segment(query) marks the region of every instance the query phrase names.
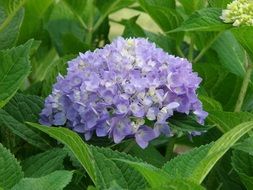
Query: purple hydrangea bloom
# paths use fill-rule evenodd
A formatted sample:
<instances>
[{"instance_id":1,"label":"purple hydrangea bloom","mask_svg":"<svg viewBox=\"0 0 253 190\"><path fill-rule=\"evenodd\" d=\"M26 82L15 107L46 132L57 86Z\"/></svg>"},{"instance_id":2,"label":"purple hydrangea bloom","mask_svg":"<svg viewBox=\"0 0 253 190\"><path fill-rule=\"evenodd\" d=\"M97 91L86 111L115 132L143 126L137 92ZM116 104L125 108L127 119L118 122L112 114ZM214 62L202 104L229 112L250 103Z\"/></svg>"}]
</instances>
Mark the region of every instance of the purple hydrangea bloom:
<instances>
[{"instance_id":1,"label":"purple hydrangea bloom","mask_svg":"<svg viewBox=\"0 0 253 190\"><path fill-rule=\"evenodd\" d=\"M52 94L47 97L45 101L45 107L41 113L40 123L50 126L64 125L81 134L88 140L95 134L100 137L107 136L113 139L115 143L119 143L125 138L134 137L139 145L143 148L147 147L148 142L162 134L169 136L171 135L171 131L167 122L174 112L178 112L187 114L192 113L196 115L199 123L203 123L207 113L202 110L202 105L196 94L196 90L199 86L201 79L192 70L192 65L185 59L170 55L146 39L138 38L128 39L124 39L120 37L108 45L101 49L97 49L93 52L89 51L68 62L68 71L65 77L59 75L56 83L53 88ZM154 122L154 126L147 126L147 120Z\"/></svg>"}]
</instances>

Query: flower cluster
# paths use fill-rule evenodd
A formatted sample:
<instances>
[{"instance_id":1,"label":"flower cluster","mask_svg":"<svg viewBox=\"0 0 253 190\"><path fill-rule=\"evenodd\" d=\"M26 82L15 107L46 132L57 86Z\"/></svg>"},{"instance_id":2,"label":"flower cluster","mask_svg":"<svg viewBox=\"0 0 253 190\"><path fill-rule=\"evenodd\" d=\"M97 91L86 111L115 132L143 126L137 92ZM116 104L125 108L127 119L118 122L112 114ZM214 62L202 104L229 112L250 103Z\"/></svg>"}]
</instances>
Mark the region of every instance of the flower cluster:
<instances>
[{"instance_id":1,"label":"flower cluster","mask_svg":"<svg viewBox=\"0 0 253 190\"><path fill-rule=\"evenodd\" d=\"M119 143L125 138L134 137L137 143L143 148L147 146L149 141L157 137L161 134L167 135L171 135L170 129L166 120L173 115L174 111L187 114L194 113L197 117L199 122L203 123L207 113L202 110L202 103L197 99L196 91L201 81L197 74L192 72L191 64L185 59L172 56L168 54L154 44L145 39L140 38L128 39L118 38L112 43L106 46L102 49L97 49L93 52L82 53L75 59L68 62L68 71L65 77L59 75L56 83L53 88L52 94L47 97L45 101L45 106L41 114L40 123L50 126L53 125L65 125L75 131L84 135L86 140L90 139L94 133L99 137L108 136L113 139L115 143ZM147 123L153 123L152 127Z\"/></svg>"},{"instance_id":2,"label":"flower cluster","mask_svg":"<svg viewBox=\"0 0 253 190\"><path fill-rule=\"evenodd\" d=\"M253 1L251 0L235 0L226 6L228 8L222 11L222 15L220 18L226 23L233 23L233 26L241 26L239 25L253 26Z\"/></svg>"}]
</instances>

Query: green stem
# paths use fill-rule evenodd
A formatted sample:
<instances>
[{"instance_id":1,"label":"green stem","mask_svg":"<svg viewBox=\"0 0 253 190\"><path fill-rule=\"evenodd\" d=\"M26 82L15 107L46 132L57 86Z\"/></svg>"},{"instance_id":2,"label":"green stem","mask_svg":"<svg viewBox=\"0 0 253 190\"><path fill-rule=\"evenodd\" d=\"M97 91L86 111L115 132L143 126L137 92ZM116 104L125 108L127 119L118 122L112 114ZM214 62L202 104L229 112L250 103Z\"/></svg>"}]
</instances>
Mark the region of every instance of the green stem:
<instances>
[{"instance_id":1,"label":"green stem","mask_svg":"<svg viewBox=\"0 0 253 190\"><path fill-rule=\"evenodd\" d=\"M192 36L191 35L189 49L188 55L188 59L191 63L193 59L193 58L194 44Z\"/></svg>"},{"instance_id":2,"label":"green stem","mask_svg":"<svg viewBox=\"0 0 253 190\"><path fill-rule=\"evenodd\" d=\"M176 46L176 50L179 56L184 58L186 56L184 54L178 45Z\"/></svg>"},{"instance_id":3,"label":"green stem","mask_svg":"<svg viewBox=\"0 0 253 190\"><path fill-rule=\"evenodd\" d=\"M94 1L90 0L87 2L88 6L87 4L89 11L89 17L87 25L87 33L85 41L87 45L88 44L92 49L92 44L93 32L96 30L94 26L93 28L94 16L95 12L93 2Z\"/></svg>"},{"instance_id":4,"label":"green stem","mask_svg":"<svg viewBox=\"0 0 253 190\"><path fill-rule=\"evenodd\" d=\"M203 56L206 52L212 45L217 39L221 34L223 32L220 32L210 41L209 42L201 51L193 61L193 63L195 63L199 61Z\"/></svg>"},{"instance_id":5,"label":"green stem","mask_svg":"<svg viewBox=\"0 0 253 190\"><path fill-rule=\"evenodd\" d=\"M245 63L246 69L246 71L243 81L236 104L234 111L236 112L240 112L242 107L243 102L247 91L248 86L251 80L251 76L253 68L252 64L250 62L249 64L249 59L246 54L245 58L246 64Z\"/></svg>"}]
</instances>

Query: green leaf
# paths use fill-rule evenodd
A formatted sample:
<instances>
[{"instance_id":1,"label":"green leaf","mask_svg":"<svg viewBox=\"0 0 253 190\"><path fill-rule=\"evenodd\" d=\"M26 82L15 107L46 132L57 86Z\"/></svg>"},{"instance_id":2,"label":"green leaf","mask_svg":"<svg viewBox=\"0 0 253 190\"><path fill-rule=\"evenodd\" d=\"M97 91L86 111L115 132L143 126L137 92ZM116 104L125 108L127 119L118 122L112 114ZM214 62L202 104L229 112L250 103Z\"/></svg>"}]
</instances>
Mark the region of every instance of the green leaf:
<instances>
[{"instance_id":1,"label":"green leaf","mask_svg":"<svg viewBox=\"0 0 253 190\"><path fill-rule=\"evenodd\" d=\"M247 153L253 156L253 148L252 150L253 144L253 136L251 136L247 138L240 142L236 143L233 147L234 149L242 151Z\"/></svg>"},{"instance_id":2,"label":"green leaf","mask_svg":"<svg viewBox=\"0 0 253 190\"><path fill-rule=\"evenodd\" d=\"M42 153L32 156L25 160L21 163L24 173L25 177L30 177L34 178L41 177L45 175L47 175L57 170L65 169L64 168L63 163L63 159L66 157L67 153L64 149L59 149L51 149Z\"/></svg>"},{"instance_id":3,"label":"green leaf","mask_svg":"<svg viewBox=\"0 0 253 190\"><path fill-rule=\"evenodd\" d=\"M209 4L213 7L226 8L227 7L227 3L228 4L233 0L208 0Z\"/></svg>"},{"instance_id":4,"label":"green leaf","mask_svg":"<svg viewBox=\"0 0 253 190\"><path fill-rule=\"evenodd\" d=\"M95 163L94 163L96 170L96 187L100 189L105 189L110 187L113 180L114 180L118 183L117 184L123 187L127 187L127 182L121 171L114 162L105 156L104 154L97 151L92 151L94 158ZM107 169L110 168L109 170Z\"/></svg>"},{"instance_id":5,"label":"green leaf","mask_svg":"<svg viewBox=\"0 0 253 190\"><path fill-rule=\"evenodd\" d=\"M245 134L253 128L253 122L245 122L235 127L218 139L215 143L203 146L197 149L195 149L189 152L179 156L170 161L164 166L164 170L168 172L171 177L174 173L177 177L182 177L194 182L201 184L204 179L219 159Z\"/></svg>"},{"instance_id":6,"label":"green leaf","mask_svg":"<svg viewBox=\"0 0 253 190\"><path fill-rule=\"evenodd\" d=\"M135 162L127 160L123 160L117 159L120 161L127 163L132 167L134 168L143 175L151 187L154 187L159 186L167 182L169 178L169 176L167 173L160 169L153 166L153 165L140 162Z\"/></svg>"},{"instance_id":7,"label":"green leaf","mask_svg":"<svg viewBox=\"0 0 253 190\"><path fill-rule=\"evenodd\" d=\"M137 16L135 16L127 20L125 19L123 19L120 23L124 25L125 27L124 32L123 30L123 35L125 38L134 37L146 37L146 35L143 29L137 24L136 23L137 20L139 16L138 14Z\"/></svg>"},{"instance_id":8,"label":"green leaf","mask_svg":"<svg viewBox=\"0 0 253 190\"><path fill-rule=\"evenodd\" d=\"M53 6L51 6L48 12L47 16L44 20L45 24L44 25L44 29L48 31L49 34L53 44L55 47L59 55L62 56L68 54L72 54L70 53L76 54L85 50L86 50L88 46L83 42L84 37L85 39L86 32L84 27L76 17L75 13L71 10L69 6L63 1L59 1L58 3Z\"/></svg>"},{"instance_id":9,"label":"green leaf","mask_svg":"<svg viewBox=\"0 0 253 190\"><path fill-rule=\"evenodd\" d=\"M238 76L243 77L245 74L244 62L245 60L245 54L243 49L237 41L230 31L226 31L216 40L212 46L212 49L217 53L222 65L229 71L234 74Z\"/></svg>"},{"instance_id":10,"label":"green leaf","mask_svg":"<svg viewBox=\"0 0 253 190\"><path fill-rule=\"evenodd\" d=\"M32 95L26 95L19 93L17 93L5 106L3 109L10 114L14 118L22 123L26 121L33 122L37 122L39 119L39 115L44 105L44 101L41 97Z\"/></svg>"},{"instance_id":11,"label":"green leaf","mask_svg":"<svg viewBox=\"0 0 253 190\"><path fill-rule=\"evenodd\" d=\"M204 110L209 112L209 111L213 110L222 111L222 109L223 109L221 104L217 101L207 96L201 95L198 96L198 97L202 103L203 105Z\"/></svg>"},{"instance_id":12,"label":"green leaf","mask_svg":"<svg viewBox=\"0 0 253 190\"><path fill-rule=\"evenodd\" d=\"M215 111L209 111L208 120L209 121L217 126L219 130L223 132L227 132L231 129L235 127L237 125L244 122L253 120L253 114L246 112L239 112L235 113L235 112Z\"/></svg>"},{"instance_id":13,"label":"green leaf","mask_svg":"<svg viewBox=\"0 0 253 190\"><path fill-rule=\"evenodd\" d=\"M0 186L5 189L9 189L13 186L23 178L23 173L21 167L15 157L11 154L9 150L7 150L0 142Z\"/></svg>"},{"instance_id":14,"label":"green leaf","mask_svg":"<svg viewBox=\"0 0 253 190\"><path fill-rule=\"evenodd\" d=\"M139 0L139 3L141 6L157 24L161 29L165 32L169 31L177 27L178 27L182 20L181 16L173 9L169 8L165 6L162 6L158 4L155 4L147 0Z\"/></svg>"},{"instance_id":15,"label":"green leaf","mask_svg":"<svg viewBox=\"0 0 253 190\"><path fill-rule=\"evenodd\" d=\"M205 4L205 1L201 0L196 0L192 1L186 0L179 0L179 1L183 6L187 14L190 14L196 10L203 8Z\"/></svg>"},{"instance_id":16,"label":"green leaf","mask_svg":"<svg viewBox=\"0 0 253 190\"><path fill-rule=\"evenodd\" d=\"M168 162L163 166L163 170L167 172L170 177L181 178L190 178L191 175L197 165L200 161L207 156L208 152L214 143L210 143L210 144L203 145L199 147L193 149L188 152L185 153L176 157Z\"/></svg>"},{"instance_id":17,"label":"green leaf","mask_svg":"<svg viewBox=\"0 0 253 190\"><path fill-rule=\"evenodd\" d=\"M19 183L14 186L11 190L35 190L33 189L40 190L63 190L66 185L71 181L73 172L69 171L61 170L60 171L56 171L48 175L38 178L23 178Z\"/></svg>"},{"instance_id":18,"label":"green leaf","mask_svg":"<svg viewBox=\"0 0 253 190\"><path fill-rule=\"evenodd\" d=\"M235 36L238 41L244 48L248 53L252 60L253 62L253 37L252 39L253 33L253 27L251 26L245 26L241 27L237 27L239 28L235 27L235 28L231 30L232 32Z\"/></svg>"},{"instance_id":19,"label":"green leaf","mask_svg":"<svg viewBox=\"0 0 253 190\"><path fill-rule=\"evenodd\" d=\"M182 25L174 30L169 31L169 33L173 32L188 31L221 31L226 29L230 27L230 25L228 24L223 23L221 19L219 18L221 14L221 10L217 8L204 8L195 12L186 20L182 23Z\"/></svg>"},{"instance_id":20,"label":"green leaf","mask_svg":"<svg viewBox=\"0 0 253 190\"><path fill-rule=\"evenodd\" d=\"M113 176L118 182L118 178L122 175L124 179L123 179L126 183L124 186L120 185L124 188L129 189L144 189L146 186L146 182L144 178L136 171L132 168L126 163L116 160L117 159L121 159L133 161L138 162L142 161L140 160L122 152L114 151L108 148L102 148L91 146L90 147L93 153L95 159L97 163L101 162L107 165L104 169L105 174L103 175L107 175L109 174L107 162L108 159L113 162L118 169L120 169L121 172L120 176L113 175L112 176L111 180L113 180ZM98 154L103 154L105 158L101 157L101 158L95 155Z\"/></svg>"},{"instance_id":21,"label":"green leaf","mask_svg":"<svg viewBox=\"0 0 253 190\"><path fill-rule=\"evenodd\" d=\"M9 48L14 46L17 40L19 34L19 30L21 26L23 20L24 14L24 10L23 6L25 2L25 0L0 0L0 13L1 11L0 18L0 50L3 49Z\"/></svg>"},{"instance_id":22,"label":"green leaf","mask_svg":"<svg viewBox=\"0 0 253 190\"><path fill-rule=\"evenodd\" d=\"M191 176L189 179L199 184L201 184L204 179L209 172L215 164L239 139L253 128L253 122L245 122L239 125L238 125L225 134L220 138L216 141L209 151L207 156L202 160L198 163Z\"/></svg>"},{"instance_id":23,"label":"green leaf","mask_svg":"<svg viewBox=\"0 0 253 190\"><path fill-rule=\"evenodd\" d=\"M66 128L58 127L50 127L44 126L34 123L28 123L29 125L46 133L53 138L54 138L66 145L73 153L75 156L79 161L87 172L90 177L94 183L95 185L96 183L96 178L95 167L94 158L89 148L83 141L80 136Z\"/></svg>"},{"instance_id":24,"label":"green leaf","mask_svg":"<svg viewBox=\"0 0 253 190\"><path fill-rule=\"evenodd\" d=\"M171 128L176 130L185 132L202 131L206 131L212 127L210 126L204 126L202 125L197 122L195 116L191 115L181 114L177 113L173 115L168 121L169 126L171 126Z\"/></svg>"},{"instance_id":25,"label":"green leaf","mask_svg":"<svg viewBox=\"0 0 253 190\"><path fill-rule=\"evenodd\" d=\"M169 179L167 183L160 185L162 186L157 186L153 188L150 188L150 190L193 190L191 189L198 190L205 190L205 188L190 181L188 181L184 179Z\"/></svg>"},{"instance_id":26,"label":"green leaf","mask_svg":"<svg viewBox=\"0 0 253 190\"><path fill-rule=\"evenodd\" d=\"M97 21L94 26L94 29L98 29L99 27L103 22L109 14L121 9L129 6L135 2L134 0L123 0L125 1L119 0L106 0L108 1L101 0L97 0L96 3L96 7L99 9L100 15L99 19Z\"/></svg>"},{"instance_id":27,"label":"green leaf","mask_svg":"<svg viewBox=\"0 0 253 190\"><path fill-rule=\"evenodd\" d=\"M44 132L63 143L69 148L82 165L89 175L94 183L98 188L105 189L110 187L112 181L115 180L117 184L125 188L132 187L134 188L143 187L145 184L141 176L135 175L131 175L134 174L133 170L129 169L126 165L114 162L111 158L121 158L132 159L131 157L126 155L114 152L108 149L102 149L91 147L84 143L84 141L75 133L66 128L57 127L59 128L52 127L48 127L39 125L40 124L28 123L32 126ZM110 168L110 170L107 169Z\"/></svg>"},{"instance_id":28,"label":"green leaf","mask_svg":"<svg viewBox=\"0 0 253 190\"><path fill-rule=\"evenodd\" d=\"M24 8L25 8L25 13L24 20L21 26L19 38L19 42L23 42L26 41L31 38L41 39L41 36L43 28L43 19L45 16L45 14L49 7L54 1L52 0L45 0L41 1L33 0L28 0L30 1L26 1Z\"/></svg>"},{"instance_id":29,"label":"green leaf","mask_svg":"<svg viewBox=\"0 0 253 190\"><path fill-rule=\"evenodd\" d=\"M164 171L153 166L148 164L135 162L123 160L122 161L127 163L138 171L145 177L151 188L152 189L166 189L170 190L175 189L180 189L191 190L189 189L203 190L204 188L192 182L188 181L184 179L175 179L174 177L172 178L165 172Z\"/></svg>"},{"instance_id":30,"label":"green leaf","mask_svg":"<svg viewBox=\"0 0 253 190\"><path fill-rule=\"evenodd\" d=\"M5 127L9 129L15 134L23 139L29 143L41 149L45 150L49 148L51 148L50 147L49 143L38 134L24 124L20 122L13 117L7 112L1 109L0 110L0 125L1 127Z\"/></svg>"},{"instance_id":31,"label":"green leaf","mask_svg":"<svg viewBox=\"0 0 253 190\"><path fill-rule=\"evenodd\" d=\"M136 144L133 145L132 143L134 142L130 141L128 142L122 143L122 148L124 147L125 150L128 150L128 153L135 157L140 158L144 161L157 167L161 167L166 161L165 157L156 149L156 147L151 144L146 148L144 149L141 148Z\"/></svg>"},{"instance_id":32,"label":"green leaf","mask_svg":"<svg viewBox=\"0 0 253 190\"><path fill-rule=\"evenodd\" d=\"M30 40L25 44L11 49L5 50L0 51L0 63L1 61L0 70L0 108L4 106L11 98L16 92L19 88L22 83L29 73L31 68L29 60L29 52L32 45L32 41Z\"/></svg>"},{"instance_id":33,"label":"green leaf","mask_svg":"<svg viewBox=\"0 0 253 190\"><path fill-rule=\"evenodd\" d=\"M193 66L195 71L197 71L199 75L203 80L202 82L202 86L208 94L209 96L210 97L216 100L222 104L224 110L229 111L233 111L241 88L242 82L242 81L241 77L236 76L236 75L229 72L223 67L219 65L217 65L218 60L200 64L194 64ZM247 94L249 94L253 91L249 87ZM216 55L212 55L213 58Z\"/></svg>"},{"instance_id":34,"label":"green leaf","mask_svg":"<svg viewBox=\"0 0 253 190\"><path fill-rule=\"evenodd\" d=\"M241 180L247 189L248 190L252 190L253 188L253 175L252 171L253 163L253 156L246 153L246 152L235 150L237 151L233 151L232 162L233 167L238 174L240 176Z\"/></svg>"},{"instance_id":35,"label":"green leaf","mask_svg":"<svg viewBox=\"0 0 253 190\"><path fill-rule=\"evenodd\" d=\"M45 76L42 77L46 79L43 80L42 89L42 96L47 97L52 91L53 84L56 82L56 79L59 74L64 75L66 74L67 70L67 61L72 59L74 57L70 55L66 56L65 56L52 63L45 73Z\"/></svg>"}]
</instances>

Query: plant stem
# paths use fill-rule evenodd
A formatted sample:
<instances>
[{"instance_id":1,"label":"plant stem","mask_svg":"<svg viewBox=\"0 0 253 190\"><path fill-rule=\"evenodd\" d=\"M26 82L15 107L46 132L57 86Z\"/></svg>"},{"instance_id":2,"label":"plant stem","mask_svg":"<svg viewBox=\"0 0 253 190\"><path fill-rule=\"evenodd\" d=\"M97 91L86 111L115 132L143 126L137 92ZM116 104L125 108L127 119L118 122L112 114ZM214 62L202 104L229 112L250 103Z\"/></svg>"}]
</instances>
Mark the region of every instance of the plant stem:
<instances>
[{"instance_id":1,"label":"plant stem","mask_svg":"<svg viewBox=\"0 0 253 190\"><path fill-rule=\"evenodd\" d=\"M193 57L194 45L193 38L191 35L189 49L188 55L188 59L191 63L193 59Z\"/></svg>"},{"instance_id":2,"label":"plant stem","mask_svg":"<svg viewBox=\"0 0 253 190\"><path fill-rule=\"evenodd\" d=\"M178 45L176 46L176 50L179 55L179 56L184 58L186 56L184 54Z\"/></svg>"},{"instance_id":3,"label":"plant stem","mask_svg":"<svg viewBox=\"0 0 253 190\"><path fill-rule=\"evenodd\" d=\"M246 69L246 71L243 81L239 94L236 104L234 111L235 112L240 112L241 110L242 105L247 91L248 86L251 80L251 76L253 68L251 63L249 63L249 58L248 58L246 53L245 52L245 57L246 65L245 63Z\"/></svg>"},{"instance_id":4,"label":"plant stem","mask_svg":"<svg viewBox=\"0 0 253 190\"><path fill-rule=\"evenodd\" d=\"M195 63L199 61L203 56L206 52L217 39L221 34L223 32L220 32L210 41L209 42L201 51L193 61L193 63Z\"/></svg>"}]
</instances>

